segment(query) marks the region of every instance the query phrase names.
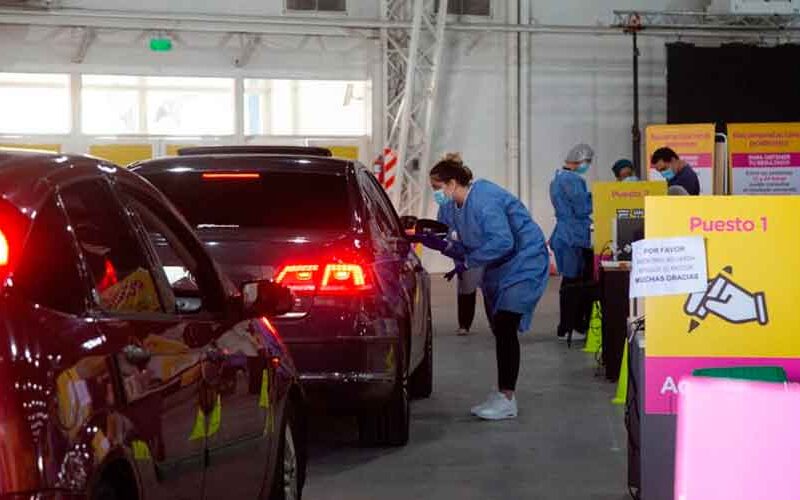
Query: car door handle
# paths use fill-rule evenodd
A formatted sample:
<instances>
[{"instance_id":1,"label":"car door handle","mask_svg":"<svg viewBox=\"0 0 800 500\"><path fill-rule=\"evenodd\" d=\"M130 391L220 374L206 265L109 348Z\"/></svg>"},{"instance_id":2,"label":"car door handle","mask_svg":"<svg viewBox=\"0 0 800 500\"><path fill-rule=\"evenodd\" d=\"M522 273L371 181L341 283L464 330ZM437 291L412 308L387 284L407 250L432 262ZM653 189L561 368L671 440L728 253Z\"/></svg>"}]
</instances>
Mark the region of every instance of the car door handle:
<instances>
[{"instance_id":1,"label":"car door handle","mask_svg":"<svg viewBox=\"0 0 800 500\"><path fill-rule=\"evenodd\" d=\"M124 347L123 352L127 361L133 365L139 367L146 365L150 360L152 356L151 352L142 346L130 344Z\"/></svg>"}]
</instances>

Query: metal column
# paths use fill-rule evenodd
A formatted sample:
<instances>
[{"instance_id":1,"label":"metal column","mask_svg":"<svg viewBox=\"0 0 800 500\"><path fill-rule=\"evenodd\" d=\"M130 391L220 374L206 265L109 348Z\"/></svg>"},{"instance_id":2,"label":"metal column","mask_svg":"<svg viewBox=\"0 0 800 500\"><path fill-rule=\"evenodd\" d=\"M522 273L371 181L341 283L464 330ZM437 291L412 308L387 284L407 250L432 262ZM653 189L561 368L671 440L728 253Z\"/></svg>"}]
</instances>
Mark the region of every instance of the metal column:
<instances>
[{"instance_id":1,"label":"metal column","mask_svg":"<svg viewBox=\"0 0 800 500\"><path fill-rule=\"evenodd\" d=\"M447 0L382 0L384 20L401 23L411 21L411 29L399 28L386 28L382 30L382 39L384 62L384 73L385 145L395 150L398 160L398 170L395 183L389 191L390 197L401 215L425 215L427 177L425 173L430 163L437 86L445 33Z\"/></svg>"}]
</instances>

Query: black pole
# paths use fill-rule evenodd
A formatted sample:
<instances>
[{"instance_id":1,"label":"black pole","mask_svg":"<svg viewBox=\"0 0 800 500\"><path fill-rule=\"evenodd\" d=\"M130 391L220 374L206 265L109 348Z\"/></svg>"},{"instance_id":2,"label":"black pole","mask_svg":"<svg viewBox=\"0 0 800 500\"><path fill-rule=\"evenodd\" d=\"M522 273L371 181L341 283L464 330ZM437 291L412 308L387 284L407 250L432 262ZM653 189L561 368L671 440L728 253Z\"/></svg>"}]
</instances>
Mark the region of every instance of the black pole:
<instances>
[{"instance_id":1,"label":"black pole","mask_svg":"<svg viewBox=\"0 0 800 500\"><path fill-rule=\"evenodd\" d=\"M639 55L637 29L632 30L633 48L633 112L632 139L632 161L634 165L634 170L639 177L642 178L641 163L641 136L639 118Z\"/></svg>"}]
</instances>

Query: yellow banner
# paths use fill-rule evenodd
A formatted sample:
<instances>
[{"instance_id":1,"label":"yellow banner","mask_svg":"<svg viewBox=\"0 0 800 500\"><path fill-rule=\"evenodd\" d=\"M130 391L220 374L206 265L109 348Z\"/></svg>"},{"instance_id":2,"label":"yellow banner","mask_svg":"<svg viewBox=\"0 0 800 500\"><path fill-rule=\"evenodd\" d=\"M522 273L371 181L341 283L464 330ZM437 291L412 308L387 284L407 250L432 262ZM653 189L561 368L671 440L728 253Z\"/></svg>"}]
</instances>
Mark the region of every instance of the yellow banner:
<instances>
[{"instance_id":1,"label":"yellow banner","mask_svg":"<svg viewBox=\"0 0 800 500\"><path fill-rule=\"evenodd\" d=\"M704 236L707 245L709 288L703 293L686 296L651 297L646 300L647 322L647 356L781 358L800 357L800 315L797 308L800 303L800 288L797 284L797 276L800 272L800 225L797 218L800 208L800 197L658 197L646 199L646 238L686 236Z\"/></svg>"},{"instance_id":2,"label":"yellow banner","mask_svg":"<svg viewBox=\"0 0 800 500\"><path fill-rule=\"evenodd\" d=\"M151 145L147 144L98 144L90 146L89 151L91 155L106 159L117 165L125 167L134 162L153 158L153 149Z\"/></svg>"},{"instance_id":3,"label":"yellow banner","mask_svg":"<svg viewBox=\"0 0 800 500\"><path fill-rule=\"evenodd\" d=\"M592 186L594 227L594 247L595 255L601 255L608 250L613 242L613 229L615 225L620 211L644 210L645 206L645 197L666 195L667 186L665 181L651 181L649 182L595 182Z\"/></svg>"},{"instance_id":4,"label":"yellow banner","mask_svg":"<svg viewBox=\"0 0 800 500\"><path fill-rule=\"evenodd\" d=\"M359 160L359 150L358 146L325 146L330 149L334 157L339 158L354 160Z\"/></svg>"},{"instance_id":5,"label":"yellow banner","mask_svg":"<svg viewBox=\"0 0 800 500\"><path fill-rule=\"evenodd\" d=\"M731 194L771 195L788 194L800 194L800 123L771 123L767 124L728 124Z\"/></svg>"},{"instance_id":6,"label":"yellow banner","mask_svg":"<svg viewBox=\"0 0 800 500\"><path fill-rule=\"evenodd\" d=\"M19 143L15 144L0 144L0 148L12 148L25 149L57 153L61 152L61 145L57 144L36 144L30 143L26 144Z\"/></svg>"},{"instance_id":7,"label":"yellow banner","mask_svg":"<svg viewBox=\"0 0 800 500\"><path fill-rule=\"evenodd\" d=\"M658 148L667 147L672 149L696 171L701 184L701 194L713 194L713 179L715 148L715 124L690 124L686 125L651 125L646 128L646 155L645 162L647 173L647 178L653 180L661 180L661 174L649 168L652 155Z\"/></svg>"}]
</instances>

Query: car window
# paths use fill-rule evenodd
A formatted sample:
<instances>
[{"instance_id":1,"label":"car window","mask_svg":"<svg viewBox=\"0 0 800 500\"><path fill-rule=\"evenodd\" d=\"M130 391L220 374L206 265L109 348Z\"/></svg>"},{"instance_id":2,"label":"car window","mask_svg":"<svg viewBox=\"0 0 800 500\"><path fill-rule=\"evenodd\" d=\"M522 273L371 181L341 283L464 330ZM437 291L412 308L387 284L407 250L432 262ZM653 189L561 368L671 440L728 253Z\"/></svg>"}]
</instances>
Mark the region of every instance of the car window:
<instances>
[{"instance_id":1,"label":"car window","mask_svg":"<svg viewBox=\"0 0 800 500\"><path fill-rule=\"evenodd\" d=\"M323 173L262 171L230 174L216 172L196 173L165 172L148 176L149 180L171 200L193 227L252 228L279 228L321 230L338 230L350 227L351 219L349 196L345 176Z\"/></svg>"},{"instance_id":2,"label":"car window","mask_svg":"<svg viewBox=\"0 0 800 500\"><path fill-rule=\"evenodd\" d=\"M130 313L159 312L163 309L145 252L142 248L128 219L105 181L97 180L70 185L60 192L68 218L93 281L95 300L102 310L114 313Z\"/></svg>"},{"instance_id":3,"label":"car window","mask_svg":"<svg viewBox=\"0 0 800 500\"><path fill-rule=\"evenodd\" d=\"M56 197L52 197L39 212L33 223L28 241L25 247L24 253L14 273L14 282L28 299L41 306L65 313L77 315L82 314L86 308L87 289L79 270L79 262L72 236L68 231L68 224Z\"/></svg>"},{"instance_id":4,"label":"car window","mask_svg":"<svg viewBox=\"0 0 800 500\"><path fill-rule=\"evenodd\" d=\"M383 188L378 185L372 175L361 173L361 183L365 193L366 202L370 210L371 218L375 219L375 221L382 235L386 238L396 238L401 236L399 223L387 197L383 191Z\"/></svg>"},{"instance_id":5,"label":"car window","mask_svg":"<svg viewBox=\"0 0 800 500\"><path fill-rule=\"evenodd\" d=\"M123 200L139 222L151 245L153 256L163 274L163 278L168 285L170 298L166 301L175 305L167 309L182 314L193 314L207 311L210 302L207 298L211 296L199 278L199 263L170 226L178 223L178 220L166 219L158 211L149 208L147 200L136 198L127 193L123 193Z\"/></svg>"}]
</instances>

